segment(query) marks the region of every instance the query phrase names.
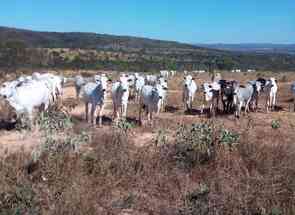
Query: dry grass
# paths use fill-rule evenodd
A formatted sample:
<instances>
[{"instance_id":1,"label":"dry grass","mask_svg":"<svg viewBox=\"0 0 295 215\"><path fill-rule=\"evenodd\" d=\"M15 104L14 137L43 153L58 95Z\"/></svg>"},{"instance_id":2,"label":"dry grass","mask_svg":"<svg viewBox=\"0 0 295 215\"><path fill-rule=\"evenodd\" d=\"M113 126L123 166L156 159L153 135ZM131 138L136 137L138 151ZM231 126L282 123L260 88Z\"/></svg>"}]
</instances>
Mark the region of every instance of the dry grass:
<instances>
[{"instance_id":1,"label":"dry grass","mask_svg":"<svg viewBox=\"0 0 295 215\"><path fill-rule=\"evenodd\" d=\"M160 147L151 146L135 147L129 135L119 132L109 132L99 133L94 136L89 149L79 153L68 151L57 153L46 153L36 162L32 162L30 157L22 153L13 154L1 160L0 165L0 206L2 214L13 214L18 212L25 214L119 214L126 210L133 214L270 214L272 210L279 210L284 214L294 214L295 196L295 166L295 149L293 144L283 143L264 144L251 141L250 135L253 129L249 128L243 132L239 145L231 150L216 143L214 157L205 163L196 165L188 169L183 169L176 164L175 156L177 152L173 141ZM212 141L219 141L214 137Z\"/></svg>"}]
</instances>

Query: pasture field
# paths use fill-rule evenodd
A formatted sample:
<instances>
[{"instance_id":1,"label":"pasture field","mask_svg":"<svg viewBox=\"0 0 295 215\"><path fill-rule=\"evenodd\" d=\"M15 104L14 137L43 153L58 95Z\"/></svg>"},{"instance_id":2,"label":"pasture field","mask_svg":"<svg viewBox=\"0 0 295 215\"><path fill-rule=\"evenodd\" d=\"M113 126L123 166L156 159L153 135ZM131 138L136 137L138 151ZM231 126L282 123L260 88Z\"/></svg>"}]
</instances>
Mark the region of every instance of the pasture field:
<instances>
[{"instance_id":1,"label":"pasture field","mask_svg":"<svg viewBox=\"0 0 295 215\"><path fill-rule=\"evenodd\" d=\"M278 98L276 110L267 114L265 110L265 96L261 97L258 111L243 115L238 119L232 114L217 113L216 117L209 117L199 114L203 96L199 84L211 80L208 74L194 75L199 88L193 105L193 110L189 113L185 112L182 100L182 74L177 75L169 80L168 103L166 111L155 117L153 127L146 123L142 126L138 126L138 104L132 99L128 105L127 122L123 122L118 126L112 125L112 102L109 94L104 115L102 128L92 126L85 122L84 105L75 99L75 90L72 83L68 83L64 90L63 103L67 111L67 116L71 123L70 128L49 132L39 124L31 131L25 130L9 129L1 122L0 139L0 214L172 214L295 214L295 115L290 87L295 78L295 73L229 73L223 72L222 79L235 79L242 83L261 77L275 77L278 81ZM201 145L194 140L205 133L202 129L196 132L192 129L196 124L209 131L208 143ZM60 146L65 143L75 144L74 150ZM82 137L84 144L78 144L82 134L87 136L86 140ZM73 75L74 71L62 71L66 76ZM112 73L109 75L115 80L118 74ZM95 71L84 72L90 77ZM59 146L54 148L55 141L59 142Z\"/></svg>"}]
</instances>

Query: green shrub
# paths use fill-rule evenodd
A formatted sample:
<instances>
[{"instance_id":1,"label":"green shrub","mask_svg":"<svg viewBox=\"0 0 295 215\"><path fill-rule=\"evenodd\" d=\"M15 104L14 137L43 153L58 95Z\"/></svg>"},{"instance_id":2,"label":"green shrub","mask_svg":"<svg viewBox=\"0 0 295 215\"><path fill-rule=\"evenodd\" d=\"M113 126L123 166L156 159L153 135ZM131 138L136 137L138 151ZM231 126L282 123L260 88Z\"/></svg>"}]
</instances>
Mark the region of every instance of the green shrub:
<instances>
[{"instance_id":1,"label":"green shrub","mask_svg":"<svg viewBox=\"0 0 295 215\"><path fill-rule=\"evenodd\" d=\"M211 126L207 123L202 123L200 124L194 124L190 126L185 125L181 125L178 129L176 133L176 159L181 166L191 168L197 164L201 164L209 160L211 156L212 152L213 140L213 130Z\"/></svg>"},{"instance_id":2,"label":"green shrub","mask_svg":"<svg viewBox=\"0 0 295 215\"><path fill-rule=\"evenodd\" d=\"M275 129L279 129L281 127L280 124L279 120L272 120L271 125L272 128Z\"/></svg>"},{"instance_id":3,"label":"green shrub","mask_svg":"<svg viewBox=\"0 0 295 215\"><path fill-rule=\"evenodd\" d=\"M73 124L72 123L70 116L66 113L58 110L52 109L49 110L41 114L38 119L38 123L41 131L49 132L50 133L59 131L63 131L72 127Z\"/></svg>"},{"instance_id":4,"label":"green shrub","mask_svg":"<svg viewBox=\"0 0 295 215\"><path fill-rule=\"evenodd\" d=\"M221 128L219 143L227 146L231 148L233 148L231 147L238 143L240 137L239 134L234 133L228 130L223 128L222 130Z\"/></svg>"},{"instance_id":5,"label":"green shrub","mask_svg":"<svg viewBox=\"0 0 295 215\"><path fill-rule=\"evenodd\" d=\"M167 131L163 129L159 129L157 132L157 135L155 139L155 144L156 146L160 146L164 145L168 143L168 138Z\"/></svg>"},{"instance_id":6,"label":"green shrub","mask_svg":"<svg viewBox=\"0 0 295 215\"><path fill-rule=\"evenodd\" d=\"M131 123L124 119L120 119L116 125L115 124L115 128L116 128L121 132L125 133L126 134L133 128L135 127L134 123Z\"/></svg>"}]
</instances>

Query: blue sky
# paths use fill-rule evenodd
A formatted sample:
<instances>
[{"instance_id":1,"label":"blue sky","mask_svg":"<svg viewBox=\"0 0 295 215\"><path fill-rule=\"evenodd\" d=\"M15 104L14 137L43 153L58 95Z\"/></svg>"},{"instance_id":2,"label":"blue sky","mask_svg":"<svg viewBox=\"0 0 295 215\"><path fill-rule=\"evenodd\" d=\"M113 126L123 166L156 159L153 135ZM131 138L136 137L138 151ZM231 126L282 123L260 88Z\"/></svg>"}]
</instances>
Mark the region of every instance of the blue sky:
<instances>
[{"instance_id":1,"label":"blue sky","mask_svg":"<svg viewBox=\"0 0 295 215\"><path fill-rule=\"evenodd\" d=\"M193 43L291 43L295 43L295 0L191 0L150 0L146 1L140 0L4 0L1 4L0 25L44 31L67 31L92 32L136 36Z\"/></svg>"}]
</instances>

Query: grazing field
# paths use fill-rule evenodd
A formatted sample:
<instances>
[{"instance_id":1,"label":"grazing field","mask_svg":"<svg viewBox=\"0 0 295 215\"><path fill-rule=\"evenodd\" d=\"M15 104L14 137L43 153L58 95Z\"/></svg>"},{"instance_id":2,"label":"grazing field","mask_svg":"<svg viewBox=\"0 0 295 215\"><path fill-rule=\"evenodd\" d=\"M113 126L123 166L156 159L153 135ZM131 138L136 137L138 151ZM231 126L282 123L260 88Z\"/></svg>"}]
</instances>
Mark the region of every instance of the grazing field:
<instances>
[{"instance_id":1,"label":"grazing field","mask_svg":"<svg viewBox=\"0 0 295 215\"><path fill-rule=\"evenodd\" d=\"M208 74L193 75L199 87L191 112L185 112L182 100L182 86L183 76L179 74L168 80L168 103L165 111L156 116L152 126L146 123L139 127L138 118L138 105L132 98L128 105L127 122L121 122L117 125L112 124L112 104L109 91L102 127L93 127L85 121L83 102L76 101L75 89L71 82L66 85L63 96L64 114L60 116L56 111L40 119L36 127L30 130L11 128L1 122L0 140L0 214L170 214L295 214L295 116L290 86L295 77L293 73L249 73L244 74L222 73L222 78L237 80L242 83L262 77L275 77L278 81L278 98L276 110L267 114L265 110L265 96L262 96L257 112L251 112L237 119L233 114L224 114L220 110L214 118L199 114L203 96L199 85L211 79ZM118 74L113 73L109 75L115 80ZM5 114L3 109L0 114Z\"/></svg>"}]
</instances>

